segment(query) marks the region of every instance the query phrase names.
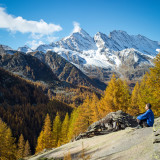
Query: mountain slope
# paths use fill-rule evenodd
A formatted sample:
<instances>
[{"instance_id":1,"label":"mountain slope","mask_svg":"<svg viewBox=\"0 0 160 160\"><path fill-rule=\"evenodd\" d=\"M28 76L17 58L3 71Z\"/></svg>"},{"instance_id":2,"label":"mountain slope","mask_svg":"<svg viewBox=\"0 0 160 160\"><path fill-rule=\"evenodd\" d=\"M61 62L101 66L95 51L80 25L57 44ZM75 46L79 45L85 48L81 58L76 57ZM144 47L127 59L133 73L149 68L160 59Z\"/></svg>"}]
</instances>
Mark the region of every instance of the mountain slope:
<instances>
[{"instance_id":1,"label":"mountain slope","mask_svg":"<svg viewBox=\"0 0 160 160\"><path fill-rule=\"evenodd\" d=\"M48 44L44 44L37 47L36 51L40 51L45 53L50 50L57 53L78 68L84 73L89 76L103 81L107 81L110 79L110 75L114 73L121 77L124 77L130 80L136 81L143 76L148 69L153 66L152 59L157 55L160 48L160 43L156 41L151 40L148 38L139 34L140 35L129 35L127 32L119 30L115 30L109 33L109 35L99 32L93 37L92 37L85 31L81 28L78 28L68 36L54 43ZM124 69L127 68L127 71Z\"/></svg>"},{"instance_id":2,"label":"mountain slope","mask_svg":"<svg viewBox=\"0 0 160 160\"><path fill-rule=\"evenodd\" d=\"M43 61L45 63L51 68L54 73L61 81L65 81L70 83L74 85L80 85L92 87L98 88L104 90L106 86L104 83L98 83L88 77L80 70L77 67L70 63L62 57L56 53L54 52L49 51L45 54L44 54L41 52L34 52L30 53L31 55L36 57Z\"/></svg>"},{"instance_id":3,"label":"mountain slope","mask_svg":"<svg viewBox=\"0 0 160 160\"><path fill-rule=\"evenodd\" d=\"M100 32L99 32L92 38L87 32L80 28L74 32L69 36L64 38L57 42L49 45L40 45L36 50L47 52L47 50L51 50L56 52L68 61L75 65L83 72L89 76L97 78L101 80L106 81L110 78L109 73L116 73L120 76L125 77L131 80L136 80L140 78L146 72L148 68L153 66L152 60L156 56L158 52L156 51L160 46L159 42L151 40L141 35L129 35L126 31L116 30L110 32L109 36ZM128 67L128 71L132 70L132 74L138 72L139 72L138 76L134 76L128 75L124 69L124 65Z\"/></svg>"},{"instance_id":4,"label":"mountain slope","mask_svg":"<svg viewBox=\"0 0 160 160\"><path fill-rule=\"evenodd\" d=\"M0 56L0 67L2 67L7 70L19 75L25 78L30 79L36 81L54 82L59 81L59 79L57 78L49 67L38 59L32 56L23 54L24 53L18 52L16 54L10 55L6 54L2 56Z\"/></svg>"},{"instance_id":5,"label":"mountain slope","mask_svg":"<svg viewBox=\"0 0 160 160\"><path fill-rule=\"evenodd\" d=\"M31 150L33 154L37 143L37 139L39 135L42 128L45 117L47 113L50 114L51 119L52 121L55 117L57 112L59 113L62 119L64 119L65 115L68 111L69 115L73 109L68 105L57 100L54 100L50 101L47 95L45 95L43 91L32 84L18 77L7 71L2 68L0 68L0 117L11 129L14 137L16 137L17 141L21 133L27 141L28 139L31 146Z\"/></svg>"}]
</instances>

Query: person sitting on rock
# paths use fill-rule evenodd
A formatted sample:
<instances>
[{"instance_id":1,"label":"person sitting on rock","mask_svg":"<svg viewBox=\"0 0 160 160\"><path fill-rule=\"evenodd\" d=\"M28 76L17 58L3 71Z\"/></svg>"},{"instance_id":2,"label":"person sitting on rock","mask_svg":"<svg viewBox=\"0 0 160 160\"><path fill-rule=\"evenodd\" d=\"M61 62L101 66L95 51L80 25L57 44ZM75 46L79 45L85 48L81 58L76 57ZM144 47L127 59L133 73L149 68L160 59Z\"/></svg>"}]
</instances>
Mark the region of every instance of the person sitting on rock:
<instances>
[{"instance_id":1,"label":"person sitting on rock","mask_svg":"<svg viewBox=\"0 0 160 160\"><path fill-rule=\"evenodd\" d=\"M137 120L138 124L137 128L150 127L152 127L154 123L154 115L151 109L151 104L149 103L147 103L145 107L145 108L147 111L143 114L137 117Z\"/></svg>"}]
</instances>

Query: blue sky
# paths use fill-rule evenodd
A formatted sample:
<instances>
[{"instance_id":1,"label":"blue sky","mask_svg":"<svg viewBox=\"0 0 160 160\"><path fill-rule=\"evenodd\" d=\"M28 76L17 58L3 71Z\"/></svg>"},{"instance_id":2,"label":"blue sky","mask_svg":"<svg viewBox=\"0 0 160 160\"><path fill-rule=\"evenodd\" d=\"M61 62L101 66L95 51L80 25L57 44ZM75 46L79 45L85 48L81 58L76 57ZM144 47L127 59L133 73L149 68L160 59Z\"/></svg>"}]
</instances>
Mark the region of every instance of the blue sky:
<instances>
[{"instance_id":1,"label":"blue sky","mask_svg":"<svg viewBox=\"0 0 160 160\"><path fill-rule=\"evenodd\" d=\"M49 43L54 40L55 41L67 36L72 32L73 28L73 22L78 22L83 29L93 36L99 31L108 35L110 31L117 30L123 30L133 35L140 34L145 36L153 40L160 41L160 0L0 0L0 44L8 45L15 49L26 44L34 47L39 44L45 43Z\"/></svg>"}]
</instances>

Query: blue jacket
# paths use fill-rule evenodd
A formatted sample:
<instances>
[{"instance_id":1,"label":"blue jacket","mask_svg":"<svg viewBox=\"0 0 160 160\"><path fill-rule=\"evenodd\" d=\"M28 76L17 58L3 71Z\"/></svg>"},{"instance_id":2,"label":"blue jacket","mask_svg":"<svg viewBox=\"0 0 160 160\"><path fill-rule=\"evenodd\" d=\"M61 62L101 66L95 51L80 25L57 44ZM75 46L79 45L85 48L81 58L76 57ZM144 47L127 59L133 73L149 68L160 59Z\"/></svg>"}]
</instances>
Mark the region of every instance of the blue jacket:
<instances>
[{"instance_id":1,"label":"blue jacket","mask_svg":"<svg viewBox=\"0 0 160 160\"><path fill-rule=\"evenodd\" d=\"M154 115L151 109L148 109L145 113L137 117L137 119L142 120L146 119L147 121L147 123L150 127L153 126L154 122Z\"/></svg>"}]
</instances>

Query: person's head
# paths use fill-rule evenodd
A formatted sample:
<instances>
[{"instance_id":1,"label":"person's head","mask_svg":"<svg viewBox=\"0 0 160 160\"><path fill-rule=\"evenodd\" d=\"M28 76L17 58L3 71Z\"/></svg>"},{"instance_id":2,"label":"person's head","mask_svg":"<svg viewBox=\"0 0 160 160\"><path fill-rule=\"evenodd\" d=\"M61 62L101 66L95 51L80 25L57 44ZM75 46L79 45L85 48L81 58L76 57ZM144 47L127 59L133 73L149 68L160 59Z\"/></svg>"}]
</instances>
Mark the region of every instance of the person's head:
<instances>
[{"instance_id":1,"label":"person's head","mask_svg":"<svg viewBox=\"0 0 160 160\"><path fill-rule=\"evenodd\" d=\"M149 103L147 103L145 107L146 110L151 109L151 104Z\"/></svg>"}]
</instances>

